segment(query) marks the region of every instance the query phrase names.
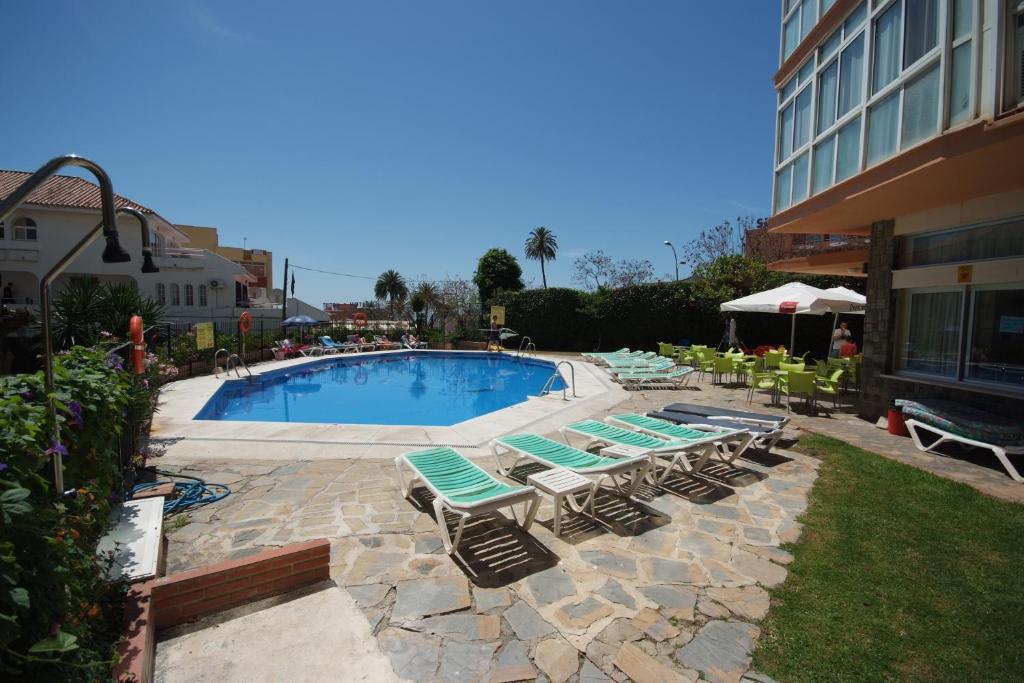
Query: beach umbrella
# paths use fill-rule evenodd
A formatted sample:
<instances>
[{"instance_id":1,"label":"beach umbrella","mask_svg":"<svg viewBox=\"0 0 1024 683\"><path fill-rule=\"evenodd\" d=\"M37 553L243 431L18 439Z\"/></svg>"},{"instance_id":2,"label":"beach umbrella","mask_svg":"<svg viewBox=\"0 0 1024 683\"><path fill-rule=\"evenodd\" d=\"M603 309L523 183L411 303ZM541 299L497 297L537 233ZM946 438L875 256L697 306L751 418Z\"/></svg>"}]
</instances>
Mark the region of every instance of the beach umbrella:
<instances>
[{"instance_id":1,"label":"beach umbrella","mask_svg":"<svg viewBox=\"0 0 1024 683\"><path fill-rule=\"evenodd\" d=\"M307 315L296 315L283 320L281 324L282 327L300 327L318 325L320 322Z\"/></svg>"},{"instance_id":2,"label":"beach umbrella","mask_svg":"<svg viewBox=\"0 0 1024 683\"><path fill-rule=\"evenodd\" d=\"M789 314L791 318L791 341L789 349L791 357L794 350L796 317L801 314L822 315L829 313L851 312L857 305L848 295L831 292L798 282L791 282L776 288L753 294L720 304L720 310L724 312L751 312Z\"/></svg>"},{"instance_id":3,"label":"beach umbrella","mask_svg":"<svg viewBox=\"0 0 1024 683\"><path fill-rule=\"evenodd\" d=\"M851 310L841 312L846 313L864 315L866 307L866 296L845 287L840 286L823 290L829 293L846 298L850 301L853 307ZM835 331L838 325L838 318L840 311L835 311L832 330L827 347L826 357L830 355Z\"/></svg>"}]
</instances>

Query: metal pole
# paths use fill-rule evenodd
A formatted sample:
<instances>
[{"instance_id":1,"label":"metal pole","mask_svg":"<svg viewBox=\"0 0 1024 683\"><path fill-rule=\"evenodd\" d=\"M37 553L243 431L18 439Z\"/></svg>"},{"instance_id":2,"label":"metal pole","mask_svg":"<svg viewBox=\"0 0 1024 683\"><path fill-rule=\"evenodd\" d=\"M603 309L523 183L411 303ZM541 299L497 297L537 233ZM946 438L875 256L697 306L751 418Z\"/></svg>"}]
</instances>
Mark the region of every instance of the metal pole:
<instances>
[{"instance_id":1,"label":"metal pole","mask_svg":"<svg viewBox=\"0 0 1024 683\"><path fill-rule=\"evenodd\" d=\"M672 249L674 262L675 274L675 280L678 281L679 279L679 262L676 250L673 244L669 240L665 240L664 244Z\"/></svg>"},{"instance_id":2,"label":"metal pole","mask_svg":"<svg viewBox=\"0 0 1024 683\"><path fill-rule=\"evenodd\" d=\"M282 289L282 315L281 320L284 321L287 316L287 310L288 276L289 262L288 258L285 258L284 271L284 277Z\"/></svg>"},{"instance_id":3,"label":"metal pole","mask_svg":"<svg viewBox=\"0 0 1024 683\"><path fill-rule=\"evenodd\" d=\"M794 312L791 316L791 342L789 350L790 363L794 360L795 347L795 331L796 315Z\"/></svg>"}]
</instances>

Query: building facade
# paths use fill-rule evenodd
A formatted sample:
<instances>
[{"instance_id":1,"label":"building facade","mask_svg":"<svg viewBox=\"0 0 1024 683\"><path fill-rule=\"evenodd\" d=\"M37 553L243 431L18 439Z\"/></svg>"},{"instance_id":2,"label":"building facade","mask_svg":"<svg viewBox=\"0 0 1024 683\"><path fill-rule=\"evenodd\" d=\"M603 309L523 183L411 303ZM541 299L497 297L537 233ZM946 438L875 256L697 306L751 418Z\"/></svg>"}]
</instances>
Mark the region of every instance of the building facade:
<instances>
[{"instance_id":1,"label":"building facade","mask_svg":"<svg viewBox=\"0 0 1024 683\"><path fill-rule=\"evenodd\" d=\"M795 236L791 245L833 243L829 248L791 250L770 266L777 270L867 277L868 306L865 321L862 411L880 415L893 399L927 396L958 400L1016 416L1024 405L1024 3L1019 0L782 0L779 68L774 77L778 93L771 233Z\"/></svg>"},{"instance_id":2,"label":"building facade","mask_svg":"<svg viewBox=\"0 0 1024 683\"><path fill-rule=\"evenodd\" d=\"M255 280L243 266L207 249L191 247L188 236L151 209L118 195L118 206L130 206L145 213L149 219L151 247L159 273L141 274L141 231L135 217L118 216L120 242L134 260L127 263L102 263L104 241L99 239L74 261L53 285L56 294L70 277L89 276L104 282L129 282L135 284L140 292L164 305L167 318L172 321L187 322L237 316L240 309L249 305L236 294ZM5 223L0 223L0 278L5 306L38 314L39 285L42 278L100 219L100 194L98 186L81 178L70 176L54 176L41 187ZM27 172L0 171L0 198L5 197L31 175Z\"/></svg>"},{"instance_id":3,"label":"building facade","mask_svg":"<svg viewBox=\"0 0 1024 683\"><path fill-rule=\"evenodd\" d=\"M208 250L238 264L247 270L255 278L247 287L248 299L256 301L270 301L273 278L273 263L272 252L264 249L252 249L220 245L217 228L211 227L180 225L175 226L189 238L190 246Z\"/></svg>"}]
</instances>

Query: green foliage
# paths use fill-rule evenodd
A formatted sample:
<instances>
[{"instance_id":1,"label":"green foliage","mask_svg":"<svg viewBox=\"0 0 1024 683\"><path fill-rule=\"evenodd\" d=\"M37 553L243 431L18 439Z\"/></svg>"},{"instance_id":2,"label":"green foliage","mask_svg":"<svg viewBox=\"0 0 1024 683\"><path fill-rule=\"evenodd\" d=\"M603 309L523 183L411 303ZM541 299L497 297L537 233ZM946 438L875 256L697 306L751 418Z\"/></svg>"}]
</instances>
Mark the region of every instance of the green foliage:
<instances>
[{"instance_id":1,"label":"green foliage","mask_svg":"<svg viewBox=\"0 0 1024 683\"><path fill-rule=\"evenodd\" d=\"M487 305L497 293L504 291L518 291L524 288L522 280L522 270L516 258L505 249L491 248L479 260L478 265L473 277L473 282L479 290L481 304Z\"/></svg>"},{"instance_id":2,"label":"green foliage","mask_svg":"<svg viewBox=\"0 0 1024 683\"><path fill-rule=\"evenodd\" d=\"M804 434L796 448L823 460L802 519L803 534L790 551L794 557L785 583L771 590L772 609L763 624L753 667L779 680L799 682L836 681L1020 681L1024 676L1020 645L1024 632L1024 599L1017 587L1024 558L1024 506L994 499L964 484L953 482L822 435Z\"/></svg>"},{"instance_id":3,"label":"green foliage","mask_svg":"<svg viewBox=\"0 0 1024 683\"><path fill-rule=\"evenodd\" d=\"M395 319L395 308L397 303L404 301L408 294L408 286L402 275L393 269L389 269L381 274L377 279L374 286L374 290L375 296L379 299L389 301L389 310L391 318Z\"/></svg>"},{"instance_id":4,"label":"green foliage","mask_svg":"<svg viewBox=\"0 0 1024 683\"><path fill-rule=\"evenodd\" d=\"M562 288L502 292L495 297L494 303L506 307L506 325L524 336L530 336L536 345L546 349L588 349L586 340L594 336L595 320L587 305L588 295L578 290Z\"/></svg>"},{"instance_id":5,"label":"green foliage","mask_svg":"<svg viewBox=\"0 0 1024 683\"><path fill-rule=\"evenodd\" d=\"M76 344L90 346L102 341L104 332L122 339L127 338L130 318L134 315L141 315L146 327L160 324L164 318L164 308L151 299L140 295L135 285L130 283L110 283L100 284L94 277L72 277L55 299L53 307L53 341L55 349L68 348Z\"/></svg>"},{"instance_id":6,"label":"green foliage","mask_svg":"<svg viewBox=\"0 0 1024 683\"><path fill-rule=\"evenodd\" d=\"M131 375L120 369L120 361L102 349L75 347L55 358L55 395L61 432L61 444L51 443L47 426L46 394L41 373L0 378L0 584L0 664L10 680L97 680L108 677L122 616L123 587L102 580L110 559L95 555L96 542L109 526L111 503L116 501L121 482L119 443L123 437L133 437L139 418L145 418L151 409L158 367L151 368L150 382L133 382ZM74 495L59 498L51 488L51 451L65 448L65 482Z\"/></svg>"},{"instance_id":7,"label":"green foliage","mask_svg":"<svg viewBox=\"0 0 1024 683\"><path fill-rule=\"evenodd\" d=\"M542 288L547 289L546 281L545 262L555 260L558 247L557 237L546 227L541 226L533 230L525 243L525 254L528 259L540 261L542 276Z\"/></svg>"}]
</instances>

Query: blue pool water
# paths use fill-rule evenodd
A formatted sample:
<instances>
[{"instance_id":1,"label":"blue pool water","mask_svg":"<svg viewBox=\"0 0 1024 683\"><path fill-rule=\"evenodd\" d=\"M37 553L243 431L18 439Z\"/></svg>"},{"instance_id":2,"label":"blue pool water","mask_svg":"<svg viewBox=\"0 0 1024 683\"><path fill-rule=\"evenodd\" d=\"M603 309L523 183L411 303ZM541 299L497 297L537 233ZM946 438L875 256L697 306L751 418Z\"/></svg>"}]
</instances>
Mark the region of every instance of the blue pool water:
<instances>
[{"instance_id":1,"label":"blue pool water","mask_svg":"<svg viewBox=\"0 0 1024 683\"><path fill-rule=\"evenodd\" d=\"M524 401L530 395L536 396L554 371L554 363L493 353L410 352L377 356L334 356L297 367L268 372L248 382L225 383L200 411L194 419L277 422L449 426ZM555 388L561 389L563 385L559 379Z\"/></svg>"}]
</instances>

